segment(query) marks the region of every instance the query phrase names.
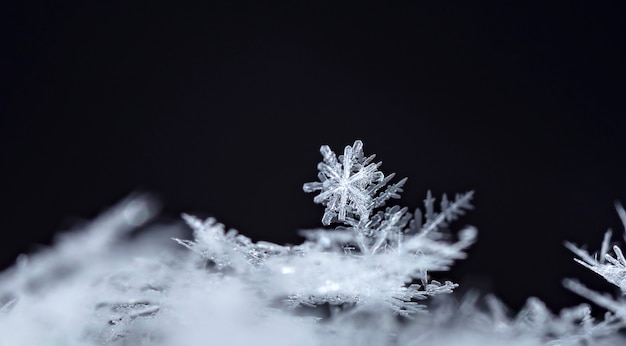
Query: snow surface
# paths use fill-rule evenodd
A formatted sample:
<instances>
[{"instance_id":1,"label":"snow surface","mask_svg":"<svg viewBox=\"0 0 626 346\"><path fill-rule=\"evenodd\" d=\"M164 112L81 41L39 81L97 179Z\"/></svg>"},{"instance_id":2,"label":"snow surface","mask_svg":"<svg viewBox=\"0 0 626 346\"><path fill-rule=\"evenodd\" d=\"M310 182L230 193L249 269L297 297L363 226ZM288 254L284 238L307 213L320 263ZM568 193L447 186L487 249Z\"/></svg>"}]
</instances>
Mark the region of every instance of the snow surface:
<instances>
[{"instance_id":1,"label":"snow surface","mask_svg":"<svg viewBox=\"0 0 626 346\"><path fill-rule=\"evenodd\" d=\"M394 174L384 175L372 156L364 156L362 142L357 140L338 157L328 146L321 146L323 161L318 164L319 181L303 184L304 192L318 192L313 201L325 206L322 224L328 227L303 231L305 242L291 246L254 241L235 230L229 230L213 218L202 220L190 215L182 215L185 225L162 225L151 221L158 212L158 202L148 195L133 195L82 228L59 236L53 247L21 257L15 266L0 274L0 346L31 345L304 345L615 345L626 343L621 333L626 320L626 302L593 291L571 278L564 286L608 310L603 321L593 320L589 305L576 306L553 315L541 300L531 296L522 310L512 315L494 295L482 298L474 294L455 297L456 283L434 279L466 256L465 250L476 241L477 230L470 227L453 232L452 222L472 208L473 191L441 198L438 211L433 197L428 191L423 208L410 213L407 207L385 206L390 200L399 198L406 178L390 185ZM570 243L565 243L583 265L626 292L626 260L618 246L609 254L611 233L606 234L599 257ZM138 237L130 234L139 226L147 228ZM193 232L193 239L182 239L188 226ZM626 213L618 204L618 212L626 223Z\"/></svg>"}]
</instances>

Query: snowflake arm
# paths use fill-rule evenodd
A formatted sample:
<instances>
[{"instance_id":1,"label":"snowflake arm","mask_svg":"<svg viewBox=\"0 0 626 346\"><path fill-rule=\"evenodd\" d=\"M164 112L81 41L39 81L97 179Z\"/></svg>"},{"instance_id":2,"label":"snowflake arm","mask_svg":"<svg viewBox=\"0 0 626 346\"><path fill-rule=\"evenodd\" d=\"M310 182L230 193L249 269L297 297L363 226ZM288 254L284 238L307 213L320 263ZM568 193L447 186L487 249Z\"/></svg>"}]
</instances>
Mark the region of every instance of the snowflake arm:
<instances>
[{"instance_id":1,"label":"snowflake arm","mask_svg":"<svg viewBox=\"0 0 626 346\"><path fill-rule=\"evenodd\" d=\"M425 208L425 215L426 219L422 225L422 213L418 208L415 213L415 218L411 226L412 231L422 235L426 235L441 228L446 226L448 222L454 221L460 216L464 214L466 210L473 208L471 201L473 197L474 191L470 191L463 194L456 194L454 202L450 202L445 194L443 195L441 203L441 212L437 214L434 210L435 197L433 199L431 192L428 191L426 199L424 200Z\"/></svg>"}]
</instances>

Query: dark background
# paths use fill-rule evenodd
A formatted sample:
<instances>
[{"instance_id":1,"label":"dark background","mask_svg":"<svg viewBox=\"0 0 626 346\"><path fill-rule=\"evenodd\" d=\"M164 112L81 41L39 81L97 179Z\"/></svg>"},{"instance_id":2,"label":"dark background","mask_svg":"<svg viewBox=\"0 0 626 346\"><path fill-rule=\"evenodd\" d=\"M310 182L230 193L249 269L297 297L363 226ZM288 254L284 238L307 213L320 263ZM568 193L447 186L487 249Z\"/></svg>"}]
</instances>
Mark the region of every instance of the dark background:
<instances>
[{"instance_id":1,"label":"dark background","mask_svg":"<svg viewBox=\"0 0 626 346\"><path fill-rule=\"evenodd\" d=\"M626 200L624 117L626 13L619 2L568 1L560 2L477 2L415 1L411 4L375 2L210 2L187 6L179 2L73 1L24 1L2 9L0 149L0 189L0 260L5 268L20 254L50 243L54 234L91 218L134 191L152 192L162 200L164 222L178 219L181 212L214 217L254 239L297 244L297 230L321 226L322 209L302 189L302 183L315 180L320 145L329 144L337 153L356 139L364 140L366 154L376 153L384 172L409 178L400 204L414 208L420 206L428 188L436 195L476 190L475 210L454 225L473 224L479 229L479 241L470 251L470 257L436 278L455 280L466 286L494 293L516 311L529 296L538 296L555 310L582 301L561 287L563 277L577 277L592 287L613 293L611 286L575 263L563 244L566 239L598 250L605 229L614 228L618 241L623 231L613 203Z\"/></svg>"}]
</instances>

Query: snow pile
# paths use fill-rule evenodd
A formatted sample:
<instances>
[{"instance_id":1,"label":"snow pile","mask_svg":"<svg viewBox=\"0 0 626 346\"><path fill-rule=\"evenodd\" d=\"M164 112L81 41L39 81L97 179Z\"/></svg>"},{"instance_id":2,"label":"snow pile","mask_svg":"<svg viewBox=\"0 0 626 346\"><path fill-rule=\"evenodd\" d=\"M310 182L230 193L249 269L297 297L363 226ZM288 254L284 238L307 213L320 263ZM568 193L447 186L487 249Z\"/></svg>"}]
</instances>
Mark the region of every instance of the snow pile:
<instances>
[{"instance_id":1,"label":"snow pile","mask_svg":"<svg viewBox=\"0 0 626 346\"><path fill-rule=\"evenodd\" d=\"M384 175L372 156L364 156L362 141L356 141L338 156L327 146L321 146L323 161L318 164L319 181L304 184L304 192L319 192L313 199L326 207L321 223L328 228L303 231L304 243L293 246L254 241L234 230L228 230L215 219L201 220L188 214L182 217L193 232L193 239L181 239L184 225L151 225L145 236L132 236L131 231L149 222L158 212L157 203L148 196L133 196L100 216L84 229L63 235L52 248L24 257L0 276L0 346L31 345L251 345L502 345L615 345L626 341L620 334L626 320L626 303L591 291L572 279L565 286L609 310L603 321L594 321L586 304L564 310L555 317L538 298L530 298L525 308L512 317L495 297L486 297L487 308L479 308L479 298L470 294L460 299L451 294L458 284L432 278L450 269L455 261L465 258L465 251L476 239L477 231L470 227L454 233L449 225L471 207L472 191L456 195L452 200L444 195L436 209L434 197L428 192L423 208L410 213L407 207L385 205L391 200L399 198L406 178L390 185L395 174ZM614 247L615 258L608 254L610 234L606 235L599 259L572 244L567 244L583 264L626 292L626 261L619 247Z\"/></svg>"}]
</instances>

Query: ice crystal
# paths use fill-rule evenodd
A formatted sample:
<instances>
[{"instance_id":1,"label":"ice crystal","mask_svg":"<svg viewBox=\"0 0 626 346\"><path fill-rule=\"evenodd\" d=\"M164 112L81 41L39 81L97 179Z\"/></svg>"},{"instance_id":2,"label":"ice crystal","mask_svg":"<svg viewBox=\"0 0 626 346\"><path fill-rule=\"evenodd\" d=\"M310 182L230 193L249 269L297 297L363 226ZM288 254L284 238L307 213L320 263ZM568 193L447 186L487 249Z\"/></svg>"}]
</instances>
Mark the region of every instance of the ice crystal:
<instances>
[{"instance_id":1,"label":"ice crystal","mask_svg":"<svg viewBox=\"0 0 626 346\"><path fill-rule=\"evenodd\" d=\"M574 259L579 263L589 269L600 275L606 280L619 288L626 295L626 259L620 248L616 245L612 247L615 257L608 253L610 246L612 231L608 230L605 234L599 255L593 256L583 249L569 242L565 242L565 246L581 258ZM626 213L621 204L616 203L616 207L622 221L626 228Z\"/></svg>"},{"instance_id":2,"label":"ice crystal","mask_svg":"<svg viewBox=\"0 0 626 346\"><path fill-rule=\"evenodd\" d=\"M321 191L314 199L315 203L325 204L326 208L321 222L325 225L329 225L333 220L353 222L355 218L366 222L374 208L384 205L385 201L390 198L398 198L406 179L403 179L397 183L388 187L384 192L376 193L393 178L394 173L386 177L378 169L382 162L374 163L375 154L368 157L364 156L362 142L358 140L351 146L346 146L343 154L338 157L327 145L323 145L320 150L323 156L323 162L318 163L319 177L320 181L307 183L303 186L305 192Z\"/></svg>"}]
</instances>

